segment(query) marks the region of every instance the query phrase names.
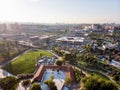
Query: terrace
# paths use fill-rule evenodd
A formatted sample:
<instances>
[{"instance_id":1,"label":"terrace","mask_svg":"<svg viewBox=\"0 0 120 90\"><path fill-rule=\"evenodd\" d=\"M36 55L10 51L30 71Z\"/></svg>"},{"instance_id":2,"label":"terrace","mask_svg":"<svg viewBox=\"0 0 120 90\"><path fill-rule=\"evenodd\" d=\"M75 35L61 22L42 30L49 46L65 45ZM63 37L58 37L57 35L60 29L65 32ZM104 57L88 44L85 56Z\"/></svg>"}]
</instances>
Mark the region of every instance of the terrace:
<instances>
[{"instance_id":1,"label":"terrace","mask_svg":"<svg viewBox=\"0 0 120 90\"><path fill-rule=\"evenodd\" d=\"M71 66L60 66L62 67L51 65L46 65L48 66L41 65L37 72L35 74L33 80L33 82L37 82L38 83L39 82L41 84L42 90L49 90L48 86L45 84L44 85L44 81L50 79L50 76L53 75L54 76L54 80L53 81L55 82L55 86L56 85L58 90L68 90L68 88L64 86L64 81L66 77L70 77L71 78L73 83L74 83L75 79L74 81L74 76L73 71ZM55 70L57 69L59 68L61 70L58 72Z\"/></svg>"},{"instance_id":2,"label":"terrace","mask_svg":"<svg viewBox=\"0 0 120 90\"><path fill-rule=\"evenodd\" d=\"M66 72L64 71L59 71L59 73L56 71L49 70L45 71L42 79L40 84L41 84L43 90L49 90L47 85L43 83L45 82L43 81L50 79L50 76L53 75L54 76L54 80L52 81L54 81L56 85L58 90L62 90L62 89L64 85L64 80L66 77Z\"/></svg>"}]
</instances>

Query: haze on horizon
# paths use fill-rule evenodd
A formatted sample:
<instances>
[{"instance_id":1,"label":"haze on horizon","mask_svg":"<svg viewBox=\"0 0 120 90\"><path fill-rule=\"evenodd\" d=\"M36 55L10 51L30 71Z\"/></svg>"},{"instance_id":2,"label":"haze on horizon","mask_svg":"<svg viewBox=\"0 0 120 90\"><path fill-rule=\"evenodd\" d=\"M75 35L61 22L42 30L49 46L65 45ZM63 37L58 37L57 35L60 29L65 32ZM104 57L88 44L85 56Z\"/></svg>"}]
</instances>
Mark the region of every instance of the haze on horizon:
<instances>
[{"instance_id":1,"label":"haze on horizon","mask_svg":"<svg viewBox=\"0 0 120 90\"><path fill-rule=\"evenodd\" d=\"M46 23L120 23L120 0L0 0L0 22L29 22Z\"/></svg>"}]
</instances>

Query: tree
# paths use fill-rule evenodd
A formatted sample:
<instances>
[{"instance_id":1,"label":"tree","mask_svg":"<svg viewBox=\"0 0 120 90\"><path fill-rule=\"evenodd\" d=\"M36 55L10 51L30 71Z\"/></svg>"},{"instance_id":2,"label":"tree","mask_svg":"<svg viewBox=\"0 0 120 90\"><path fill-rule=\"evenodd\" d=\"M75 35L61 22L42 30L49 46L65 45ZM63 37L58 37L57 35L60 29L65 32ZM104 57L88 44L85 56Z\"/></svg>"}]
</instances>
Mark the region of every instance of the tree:
<instances>
[{"instance_id":1,"label":"tree","mask_svg":"<svg viewBox=\"0 0 120 90\"><path fill-rule=\"evenodd\" d=\"M77 58L77 57L76 53L64 53L63 58L65 61L68 61L72 64L76 62Z\"/></svg>"},{"instance_id":2,"label":"tree","mask_svg":"<svg viewBox=\"0 0 120 90\"><path fill-rule=\"evenodd\" d=\"M34 83L30 88L29 90L41 90L41 85L37 83Z\"/></svg>"},{"instance_id":3,"label":"tree","mask_svg":"<svg viewBox=\"0 0 120 90\"><path fill-rule=\"evenodd\" d=\"M85 47L86 51L89 52L92 50L92 46L89 44L88 43Z\"/></svg>"},{"instance_id":4,"label":"tree","mask_svg":"<svg viewBox=\"0 0 120 90\"><path fill-rule=\"evenodd\" d=\"M25 89L26 90L26 88L30 83L30 80L26 80L22 82L22 86L25 87Z\"/></svg>"},{"instance_id":5,"label":"tree","mask_svg":"<svg viewBox=\"0 0 120 90\"><path fill-rule=\"evenodd\" d=\"M87 54L83 54L79 57L80 59L85 61L86 62L92 63L96 63L98 59L96 56L96 55L89 53L85 53Z\"/></svg>"},{"instance_id":6,"label":"tree","mask_svg":"<svg viewBox=\"0 0 120 90\"><path fill-rule=\"evenodd\" d=\"M46 40L46 44L49 45L50 41L50 38L47 38Z\"/></svg>"},{"instance_id":7,"label":"tree","mask_svg":"<svg viewBox=\"0 0 120 90\"><path fill-rule=\"evenodd\" d=\"M57 60L56 63L56 65L61 66L63 62L62 60Z\"/></svg>"},{"instance_id":8,"label":"tree","mask_svg":"<svg viewBox=\"0 0 120 90\"><path fill-rule=\"evenodd\" d=\"M114 78L115 81L119 81L119 79L120 79L118 75L115 75Z\"/></svg>"},{"instance_id":9,"label":"tree","mask_svg":"<svg viewBox=\"0 0 120 90\"><path fill-rule=\"evenodd\" d=\"M51 74L50 79L53 80L54 78L53 74L52 76Z\"/></svg>"},{"instance_id":10,"label":"tree","mask_svg":"<svg viewBox=\"0 0 120 90\"><path fill-rule=\"evenodd\" d=\"M50 89L51 90L57 90L57 88L53 80L54 79L51 79L47 80L44 82L47 86L48 84L48 86Z\"/></svg>"},{"instance_id":11,"label":"tree","mask_svg":"<svg viewBox=\"0 0 120 90\"><path fill-rule=\"evenodd\" d=\"M57 68L57 71L59 75L59 68Z\"/></svg>"},{"instance_id":12,"label":"tree","mask_svg":"<svg viewBox=\"0 0 120 90\"><path fill-rule=\"evenodd\" d=\"M83 90L118 90L116 86L114 84L107 80L102 79L104 78L95 77L89 76L91 77L87 77L82 80L84 84Z\"/></svg>"},{"instance_id":13,"label":"tree","mask_svg":"<svg viewBox=\"0 0 120 90\"><path fill-rule=\"evenodd\" d=\"M19 82L17 78L10 76L9 76L5 78L4 77L1 81L0 79L0 87L4 90L16 90L16 88Z\"/></svg>"},{"instance_id":14,"label":"tree","mask_svg":"<svg viewBox=\"0 0 120 90\"><path fill-rule=\"evenodd\" d=\"M6 49L7 53L6 51L7 55L7 60L10 56L10 51L11 45L11 41L6 41Z\"/></svg>"},{"instance_id":15,"label":"tree","mask_svg":"<svg viewBox=\"0 0 120 90\"><path fill-rule=\"evenodd\" d=\"M65 79L65 84L69 85L70 83L71 85L72 79L68 77L66 78Z\"/></svg>"},{"instance_id":16,"label":"tree","mask_svg":"<svg viewBox=\"0 0 120 90\"><path fill-rule=\"evenodd\" d=\"M65 53L64 52L63 59L66 60L70 60L71 58L71 54Z\"/></svg>"},{"instance_id":17,"label":"tree","mask_svg":"<svg viewBox=\"0 0 120 90\"><path fill-rule=\"evenodd\" d=\"M86 76L85 75L82 71L81 69L81 71L78 69L75 68L73 69L74 73L76 82L79 83L82 78Z\"/></svg>"}]
</instances>

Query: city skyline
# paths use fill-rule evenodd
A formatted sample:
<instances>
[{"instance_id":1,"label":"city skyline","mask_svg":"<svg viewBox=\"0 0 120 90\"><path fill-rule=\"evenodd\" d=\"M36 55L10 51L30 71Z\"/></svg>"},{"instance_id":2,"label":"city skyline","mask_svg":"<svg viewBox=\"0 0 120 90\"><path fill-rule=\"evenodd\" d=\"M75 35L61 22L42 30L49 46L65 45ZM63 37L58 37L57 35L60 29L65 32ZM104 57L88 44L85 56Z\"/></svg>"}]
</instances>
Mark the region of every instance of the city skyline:
<instances>
[{"instance_id":1,"label":"city skyline","mask_svg":"<svg viewBox=\"0 0 120 90\"><path fill-rule=\"evenodd\" d=\"M0 0L0 22L25 22L44 23L120 23L120 11L119 13L120 7L120 0L82 0L44 0Z\"/></svg>"}]
</instances>

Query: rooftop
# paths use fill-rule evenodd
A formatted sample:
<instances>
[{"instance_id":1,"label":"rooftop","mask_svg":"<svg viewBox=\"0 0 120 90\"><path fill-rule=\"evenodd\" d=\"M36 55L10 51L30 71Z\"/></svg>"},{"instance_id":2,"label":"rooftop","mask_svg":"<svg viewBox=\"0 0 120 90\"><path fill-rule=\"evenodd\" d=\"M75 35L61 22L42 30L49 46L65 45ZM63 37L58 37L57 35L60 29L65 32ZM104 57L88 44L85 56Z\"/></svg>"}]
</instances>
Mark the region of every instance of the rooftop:
<instances>
[{"instance_id":1,"label":"rooftop","mask_svg":"<svg viewBox=\"0 0 120 90\"><path fill-rule=\"evenodd\" d=\"M84 37L60 37L62 38L58 38L57 41L65 41L78 42L83 42L84 41Z\"/></svg>"}]
</instances>

